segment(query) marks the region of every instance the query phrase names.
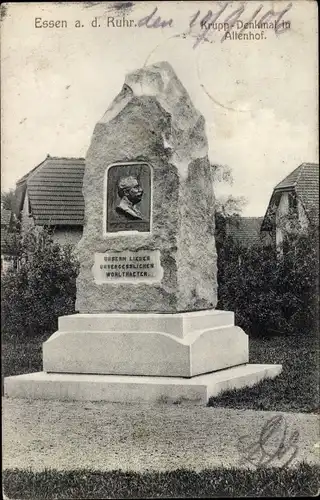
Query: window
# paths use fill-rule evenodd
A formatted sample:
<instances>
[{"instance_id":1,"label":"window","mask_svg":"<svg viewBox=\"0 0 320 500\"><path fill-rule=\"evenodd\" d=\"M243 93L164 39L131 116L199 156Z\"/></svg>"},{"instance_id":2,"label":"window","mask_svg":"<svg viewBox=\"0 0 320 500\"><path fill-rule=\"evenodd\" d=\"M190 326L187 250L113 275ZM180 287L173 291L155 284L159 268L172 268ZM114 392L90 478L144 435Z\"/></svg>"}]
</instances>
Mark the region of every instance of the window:
<instances>
[{"instance_id":1,"label":"window","mask_svg":"<svg viewBox=\"0 0 320 500\"><path fill-rule=\"evenodd\" d=\"M297 198L295 194L296 193L289 193L288 199L289 207L289 211L294 212L298 211L297 210Z\"/></svg>"}]
</instances>

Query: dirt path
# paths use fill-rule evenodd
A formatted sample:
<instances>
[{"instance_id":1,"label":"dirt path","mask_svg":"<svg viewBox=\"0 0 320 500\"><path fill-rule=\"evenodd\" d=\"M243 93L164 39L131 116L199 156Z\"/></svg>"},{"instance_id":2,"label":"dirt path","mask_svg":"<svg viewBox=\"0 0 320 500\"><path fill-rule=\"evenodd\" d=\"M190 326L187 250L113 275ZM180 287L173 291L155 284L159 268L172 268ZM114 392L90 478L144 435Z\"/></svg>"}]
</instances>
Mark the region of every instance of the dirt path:
<instances>
[{"instance_id":1,"label":"dirt path","mask_svg":"<svg viewBox=\"0 0 320 500\"><path fill-rule=\"evenodd\" d=\"M55 468L61 470L88 468L96 470L110 470L115 469L144 471L189 468L196 470L223 465L243 467L251 466L244 448L251 450L259 441L271 455L279 449L282 437L287 450L281 459L274 458L269 465L282 466L297 448L297 453L291 464L300 462L319 463L319 416L307 414L264 412L218 408L154 405L134 405L87 402L30 401L26 400L3 399L3 468L31 468L37 471L47 468ZM255 464L261 455L261 447L259 444L252 459ZM269 421L272 436L268 438L266 433L261 433ZM243 435L242 444L238 441Z\"/></svg>"}]
</instances>

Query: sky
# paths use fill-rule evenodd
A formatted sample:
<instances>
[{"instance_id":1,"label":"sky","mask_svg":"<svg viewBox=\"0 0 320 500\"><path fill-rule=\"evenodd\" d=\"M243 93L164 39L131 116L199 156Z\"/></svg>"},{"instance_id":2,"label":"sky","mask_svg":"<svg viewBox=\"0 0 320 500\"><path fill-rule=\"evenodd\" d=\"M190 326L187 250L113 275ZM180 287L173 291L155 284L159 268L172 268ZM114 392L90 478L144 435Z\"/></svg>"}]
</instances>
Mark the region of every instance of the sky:
<instances>
[{"instance_id":1,"label":"sky","mask_svg":"<svg viewBox=\"0 0 320 500\"><path fill-rule=\"evenodd\" d=\"M217 183L215 189L218 196L229 194L246 197L247 202L242 215L259 217L264 214L274 186L302 162L318 162L318 81L317 6L314 1L270 2L125 2L126 8L109 2L55 3L19 3L2 5L1 54L1 133L2 137L1 170L2 191L14 187L16 181L42 161L47 156L84 157L89 146L94 127L121 89L126 74L145 65L161 61L168 61L187 90L195 106L205 117L210 162L231 167L234 182L232 186ZM224 8L218 20L224 22L237 18L239 23L230 33L240 33L241 22L247 22L261 5L257 21L271 9L275 14L268 17L275 22L280 12L287 9L282 19L290 22L290 28L281 33L271 28L264 30L264 38L259 40L222 39L226 31L209 28L205 40L199 40L205 34L199 23L211 10L211 19ZM67 21L67 27L44 27L44 20ZM133 20L132 27L114 27L111 23L124 18ZM158 15L166 26L152 27ZM191 30L189 21L200 11ZM261 28L249 29L254 34L261 34ZM100 27L91 26L95 18ZM143 22L157 8L156 14ZM81 27L74 26L78 19Z\"/></svg>"}]
</instances>

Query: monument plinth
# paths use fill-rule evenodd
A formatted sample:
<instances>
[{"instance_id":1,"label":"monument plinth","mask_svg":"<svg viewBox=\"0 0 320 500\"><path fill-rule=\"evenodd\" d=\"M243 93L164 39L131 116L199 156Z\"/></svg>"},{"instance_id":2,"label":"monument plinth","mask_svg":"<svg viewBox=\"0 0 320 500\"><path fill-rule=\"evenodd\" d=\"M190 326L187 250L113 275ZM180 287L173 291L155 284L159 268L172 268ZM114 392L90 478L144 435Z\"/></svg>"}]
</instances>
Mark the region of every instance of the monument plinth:
<instances>
[{"instance_id":1,"label":"monument plinth","mask_svg":"<svg viewBox=\"0 0 320 500\"><path fill-rule=\"evenodd\" d=\"M59 318L59 330L43 344L43 373L6 378L6 393L12 396L119 401L181 401L203 402L223 389L253 384L265 376L276 376L282 368L278 365L248 365L248 336L235 324L233 312L215 310L217 299L217 261L214 232L215 205L204 119L194 107L187 92L168 63L159 63L129 74L121 91L95 128L87 155L83 185L85 220L83 235L77 249L80 265L80 271L77 281L76 315Z\"/></svg>"}]
</instances>

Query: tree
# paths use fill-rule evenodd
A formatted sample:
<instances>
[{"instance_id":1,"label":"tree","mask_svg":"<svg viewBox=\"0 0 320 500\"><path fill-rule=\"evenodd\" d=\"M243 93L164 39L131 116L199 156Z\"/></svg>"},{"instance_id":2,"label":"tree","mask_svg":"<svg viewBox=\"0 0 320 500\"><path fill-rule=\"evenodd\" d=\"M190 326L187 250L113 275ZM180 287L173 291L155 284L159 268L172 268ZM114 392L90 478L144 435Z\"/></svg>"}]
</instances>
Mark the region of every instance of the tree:
<instances>
[{"instance_id":1,"label":"tree","mask_svg":"<svg viewBox=\"0 0 320 500\"><path fill-rule=\"evenodd\" d=\"M234 181L231 168L230 167L226 165L216 164L210 164L214 182L223 182L232 185Z\"/></svg>"},{"instance_id":2,"label":"tree","mask_svg":"<svg viewBox=\"0 0 320 500\"><path fill-rule=\"evenodd\" d=\"M7 210L14 211L15 205L15 191L14 189L10 189L7 191L1 191L1 208L5 210Z\"/></svg>"},{"instance_id":3,"label":"tree","mask_svg":"<svg viewBox=\"0 0 320 500\"><path fill-rule=\"evenodd\" d=\"M317 279L319 266L319 229L311 225L301 225L294 209L284 216L277 219L277 227L283 231L283 240L277 249L273 243L268 245L262 241L248 248L241 247L232 237L227 228L238 222L245 200L239 197L229 196L216 200L216 242L218 257L218 309L235 311L236 324L252 335L267 335L313 334L317 329L319 306L319 288ZM212 166L213 176L216 182L226 179L232 184L231 170L220 165ZM275 228L276 212L274 207L269 213L269 224L271 232Z\"/></svg>"},{"instance_id":4,"label":"tree","mask_svg":"<svg viewBox=\"0 0 320 500\"><path fill-rule=\"evenodd\" d=\"M222 196L216 196L216 211L224 217L229 218L240 215L247 201L245 197L236 197L232 195L226 195ZM217 183L223 183L232 186L234 181L231 168L225 165L212 164L211 168L214 186Z\"/></svg>"},{"instance_id":5,"label":"tree","mask_svg":"<svg viewBox=\"0 0 320 500\"><path fill-rule=\"evenodd\" d=\"M228 227L233 226L237 226L239 223L239 219L243 209L247 202L245 197L237 197L230 194L229 195L219 196L216 197L215 222L216 231L215 232L217 249L219 254L219 249L227 237ZM231 168L225 165L216 164L212 164L211 168L213 179L213 183L224 183L232 186L234 181Z\"/></svg>"}]
</instances>

